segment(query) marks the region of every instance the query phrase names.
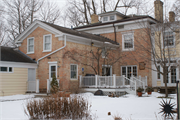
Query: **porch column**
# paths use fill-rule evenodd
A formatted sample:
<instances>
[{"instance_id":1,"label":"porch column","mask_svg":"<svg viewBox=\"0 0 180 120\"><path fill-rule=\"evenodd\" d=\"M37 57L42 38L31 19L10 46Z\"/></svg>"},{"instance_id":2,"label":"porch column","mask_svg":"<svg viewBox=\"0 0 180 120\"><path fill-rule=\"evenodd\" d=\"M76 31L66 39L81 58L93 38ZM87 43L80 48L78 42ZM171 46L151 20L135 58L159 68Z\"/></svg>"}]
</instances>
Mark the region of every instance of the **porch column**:
<instances>
[{"instance_id":1,"label":"porch column","mask_svg":"<svg viewBox=\"0 0 180 120\"><path fill-rule=\"evenodd\" d=\"M141 78L140 74L139 76L139 80L142 81Z\"/></svg>"},{"instance_id":2,"label":"porch column","mask_svg":"<svg viewBox=\"0 0 180 120\"><path fill-rule=\"evenodd\" d=\"M36 93L39 93L39 79L36 79Z\"/></svg>"},{"instance_id":3,"label":"porch column","mask_svg":"<svg viewBox=\"0 0 180 120\"><path fill-rule=\"evenodd\" d=\"M98 75L95 75L95 88L99 87L98 86Z\"/></svg>"},{"instance_id":4,"label":"porch column","mask_svg":"<svg viewBox=\"0 0 180 120\"><path fill-rule=\"evenodd\" d=\"M125 75L123 75L123 88L125 85Z\"/></svg>"},{"instance_id":5,"label":"porch column","mask_svg":"<svg viewBox=\"0 0 180 120\"><path fill-rule=\"evenodd\" d=\"M147 76L145 76L145 85L148 86L147 81Z\"/></svg>"},{"instance_id":6,"label":"porch column","mask_svg":"<svg viewBox=\"0 0 180 120\"><path fill-rule=\"evenodd\" d=\"M116 74L113 74L113 76L114 88L116 88Z\"/></svg>"},{"instance_id":7,"label":"porch column","mask_svg":"<svg viewBox=\"0 0 180 120\"><path fill-rule=\"evenodd\" d=\"M49 79L47 79L47 93L49 93L49 87L50 83L49 85Z\"/></svg>"},{"instance_id":8,"label":"porch column","mask_svg":"<svg viewBox=\"0 0 180 120\"><path fill-rule=\"evenodd\" d=\"M80 80L79 83L79 87L82 87L82 75L79 76Z\"/></svg>"}]
</instances>

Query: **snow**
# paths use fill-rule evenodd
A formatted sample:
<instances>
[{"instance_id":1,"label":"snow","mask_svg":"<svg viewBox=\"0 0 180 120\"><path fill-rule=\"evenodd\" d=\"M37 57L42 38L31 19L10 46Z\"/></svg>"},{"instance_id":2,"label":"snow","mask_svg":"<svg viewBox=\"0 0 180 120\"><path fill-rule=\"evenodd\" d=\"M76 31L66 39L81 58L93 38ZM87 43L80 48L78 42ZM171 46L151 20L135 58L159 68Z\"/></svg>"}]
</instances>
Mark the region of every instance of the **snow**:
<instances>
[{"instance_id":1,"label":"snow","mask_svg":"<svg viewBox=\"0 0 180 120\"><path fill-rule=\"evenodd\" d=\"M102 120L113 120L113 116L119 116L126 120L160 120L164 118L159 114L161 106L159 104L162 99L156 97L160 96L164 96L163 94L159 94L159 93L154 92L150 95L144 94L143 97L138 97L134 95L130 94L117 98L111 98L107 96L95 96L91 93L89 93L79 94L81 95L87 99L92 106L91 107L91 112L93 119ZM28 99L33 99L34 95L13 95L15 96L10 96L0 97L0 120L23 120L28 119L24 112L24 106ZM168 96L175 98L170 101L176 103L176 94L172 94ZM111 112L111 115L108 116L108 112Z\"/></svg>"}]
</instances>

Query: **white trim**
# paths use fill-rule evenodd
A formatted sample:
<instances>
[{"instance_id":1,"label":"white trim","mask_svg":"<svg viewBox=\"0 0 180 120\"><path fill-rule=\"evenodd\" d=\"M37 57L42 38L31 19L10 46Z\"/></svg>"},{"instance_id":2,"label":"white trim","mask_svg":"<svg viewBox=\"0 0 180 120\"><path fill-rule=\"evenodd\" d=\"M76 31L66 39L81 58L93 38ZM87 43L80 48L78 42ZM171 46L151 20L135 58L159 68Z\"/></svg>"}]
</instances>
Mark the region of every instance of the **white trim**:
<instances>
[{"instance_id":1,"label":"white trim","mask_svg":"<svg viewBox=\"0 0 180 120\"><path fill-rule=\"evenodd\" d=\"M59 62L56 61L52 61L54 62L48 62L48 64L57 64Z\"/></svg>"},{"instance_id":2,"label":"white trim","mask_svg":"<svg viewBox=\"0 0 180 120\"><path fill-rule=\"evenodd\" d=\"M30 63L16 62L12 62L0 61L0 66L8 67L12 67L23 68L37 68L37 64L35 63Z\"/></svg>"},{"instance_id":3,"label":"white trim","mask_svg":"<svg viewBox=\"0 0 180 120\"><path fill-rule=\"evenodd\" d=\"M56 66L56 79L57 77L57 69L58 65L57 67L57 62L48 62L49 64L49 79L51 79L51 66Z\"/></svg>"},{"instance_id":4,"label":"white trim","mask_svg":"<svg viewBox=\"0 0 180 120\"><path fill-rule=\"evenodd\" d=\"M78 64L70 64L70 80L78 80ZM77 71L76 78L71 78L71 65L76 65L77 69Z\"/></svg>"},{"instance_id":5,"label":"white trim","mask_svg":"<svg viewBox=\"0 0 180 120\"><path fill-rule=\"evenodd\" d=\"M125 32L127 33L122 33L122 51L134 51L134 32ZM133 39L132 37L133 41L133 48L126 48L125 50L124 45L124 36L126 35L132 35Z\"/></svg>"},{"instance_id":6,"label":"white trim","mask_svg":"<svg viewBox=\"0 0 180 120\"><path fill-rule=\"evenodd\" d=\"M27 54L33 54L34 52L34 37L31 37L27 38ZM29 39L33 39L33 51L31 52L28 51L29 45Z\"/></svg>"},{"instance_id":7,"label":"white trim","mask_svg":"<svg viewBox=\"0 0 180 120\"><path fill-rule=\"evenodd\" d=\"M7 67L7 70L8 71L0 71L0 73L14 73L14 68L12 66L11 69L12 67L12 72L9 72L9 69L10 67ZM0 66L1 67L6 67L6 66Z\"/></svg>"},{"instance_id":8,"label":"white trim","mask_svg":"<svg viewBox=\"0 0 180 120\"><path fill-rule=\"evenodd\" d=\"M52 51L52 34L45 34L47 35L43 35L43 52L48 52ZM45 38L46 36L50 36L50 49L49 50L45 50Z\"/></svg>"},{"instance_id":9,"label":"white trim","mask_svg":"<svg viewBox=\"0 0 180 120\"><path fill-rule=\"evenodd\" d=\"M30 34L38 27L40 27L48 31L53 33L54 34L62 34L62 32L61 32L58 30L57 30L50 26L40 21L37 20L35 21L21 34L15 39L15 43L22 43L23 40Z\"/></svg>"}]
</instances>

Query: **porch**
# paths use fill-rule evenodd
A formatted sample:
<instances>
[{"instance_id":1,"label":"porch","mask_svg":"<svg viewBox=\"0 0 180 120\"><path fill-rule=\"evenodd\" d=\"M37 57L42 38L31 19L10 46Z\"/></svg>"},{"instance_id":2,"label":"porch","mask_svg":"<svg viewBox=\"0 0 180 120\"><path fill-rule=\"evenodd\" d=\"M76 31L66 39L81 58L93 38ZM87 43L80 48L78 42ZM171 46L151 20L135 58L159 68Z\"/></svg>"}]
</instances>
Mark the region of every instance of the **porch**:
<instances>
[{"instance_id":1,"label":"porch","mask_svg":"<svg viewBox=\"0 0 180 120\"><path fill-rule=\"evenodd\" d=\"M137 77L133 76L130 78L125 77L124 75L122 76L115 76L117 75L109 76L100 76L96 75L94 76L80 76L79 87L83 88L86 91L93 92L93 93L99 89L101 89L104 93L105 94L109 94L109 92L120 94L123 92L126 92L132 94L136 94L136 90L139 86L140 87L144 88L144 91L147 84L147 76L143 77L139 76Z\"/></svg>"}]
</instances>

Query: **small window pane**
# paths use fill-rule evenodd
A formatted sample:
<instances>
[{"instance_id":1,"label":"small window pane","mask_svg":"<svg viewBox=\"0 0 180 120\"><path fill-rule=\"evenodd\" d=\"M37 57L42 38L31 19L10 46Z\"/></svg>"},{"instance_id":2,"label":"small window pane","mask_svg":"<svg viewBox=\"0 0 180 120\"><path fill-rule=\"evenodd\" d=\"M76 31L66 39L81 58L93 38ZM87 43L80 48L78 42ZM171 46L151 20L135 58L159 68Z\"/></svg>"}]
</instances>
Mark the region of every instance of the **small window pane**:
<instances>
[{"instance_id":1,"label":"small window pane","mask_svg":"<svg viewBox=\"0 0 180 120\"><path fill-rule=\"evenodd\" d=\"M103 21L108 21L108 17L103 17Z\"/></svg>"},{"instance_id":2,"label":"small window pane","mask_svg":"<svg viewBox=\"0 0 180 120\"><path fill-rule=\"evenodd\" d=\"M133 48L133 36L131 35L124 35L124 48L126 49Z\"/></svg>"},{"instance_id":3,"label":"small window pane","mask_svg":"<svg viewBox=\"0 0 180 120\"><path fill-rule=\"evenodd\" d=\"M34 43L34 41L32 37L30 40L29 38L29 45L33 45Z\"/></svg>"},{"instance_id":4,"label":"small window pane","mask_svg":"<svg viewBox=\"0 0 180 120\"><path fill-rule=\"evenodd\" d=\"M110 16L110 20L114 20L116 18L114 16Z\"/></svg>"},{"instance_id":5,"label":"small window pane","mask_svg":"<svg viewBox=\"0 0 180 120\"><path fill-rule=\"evenodd\" d=\"M50 36L45 36L45 43L50 43Z\"/></svg>"},{"instance_id":6,"label":"small window pane","mask_svg":"<svg viewBox=\"0 0 180 120\"><path fill-rule=\"evenodd\" d=\"M0 67L0 71L7 72L7 67Z\"/></svg>"},{"instance_id":7,"label":"small window pane","mask_svg":"<svg viewBox=\"0 0 180 120\"><path fill-rule=\"evenodd\" d=\"M164 46L173 46L174 44L174 37L173 32L165 32L164 35Z\"/></svg>"},{"instance_id":8,"label":"small window pane","mask_svg":"<svg viewBox=\"0 0 180 120\"><path fill-rule=\"evenodd\" d=\"M12 72L12 67L9 67L9 72Z\"/></svg>"},{"instance_id":9,"label":"small window pane","mask_svg":"<svg viewBox=\"0 0 180 120\"><path fill-rule=\"evenodd\" d=\"M45 46L45 50L50 50L50 43L47 44L46 42Z\"/></svg>"},{"instance_id":10,"label":"small window pane","mask_svg":"<svg viewBox=\"0 0 180 120\"><path fill-rule=\"evenodd\" d=\"M28 51L31 52L33 52L33 48L35 48L33 46L29 46L29 47Z\"/></svg>"},{"instance_id":11,"label":"small window pane","mask_svg":"<svg viewBox=\"0 0 180 120\"><path fill-rule=\"evenodd\" d=\"M176 83L176 67L175 66L171 66L171 83Z\"/></svg>"}]
</instances>

